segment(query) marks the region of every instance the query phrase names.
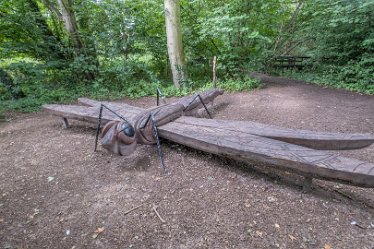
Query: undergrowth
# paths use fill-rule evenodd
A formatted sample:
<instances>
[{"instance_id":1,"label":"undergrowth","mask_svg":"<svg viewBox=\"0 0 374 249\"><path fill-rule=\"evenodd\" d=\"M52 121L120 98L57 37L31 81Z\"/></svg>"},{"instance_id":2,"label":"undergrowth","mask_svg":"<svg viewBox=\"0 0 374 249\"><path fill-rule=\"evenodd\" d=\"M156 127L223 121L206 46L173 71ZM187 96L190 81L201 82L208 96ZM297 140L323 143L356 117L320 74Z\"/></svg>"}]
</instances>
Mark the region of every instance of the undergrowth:
<instances>
[{"instance_id":1,"label":"undergrowth","mask_svg":"<svg viewBox=\"0 0 374 249\"><path fill-rule=\"evenodd\" d=\"M146 96L156 96L156 90L158 87L166 97L177 96L184 96L194 92L206 90L213 87L212 83L207 83L203 81L195 82L191 81L187 83L179 89L175 88L171 82L165 83L156 81L152 82L141 81L119 85L112 85L101 80L97 80L92 84L80 84L73 86L68 86L56 88L50 85L34 84L33 88L27 90L27 96L17 99L1 99L0 112L0 118L7 112L11 111L30 112L38 111L44 103L72 103L78 98L83 96L99 100L113 100L125 97L138 98ZM251 90L263 86L258 79L245 78L243 79L218 81L216 85L217 87L229 92L244 91Z\"/></svg>"},{"instance_id":2,"label":"undergrowth","mask_svg":"<svg viewBox=\"0 0 374 249\"><path fill-rule=\"evenodd\" d=\"M323 86L340 89L345 89L351 91L368 94L374 95L374 79L372 75L370 76L373 78L367 77L360 79L350 79L347 75L348 72L343 70L339 71L335 70L311 71L302 71L285 70L274 73L277 75L304 81L312 83Z\"/></svg>"}]
</instances>

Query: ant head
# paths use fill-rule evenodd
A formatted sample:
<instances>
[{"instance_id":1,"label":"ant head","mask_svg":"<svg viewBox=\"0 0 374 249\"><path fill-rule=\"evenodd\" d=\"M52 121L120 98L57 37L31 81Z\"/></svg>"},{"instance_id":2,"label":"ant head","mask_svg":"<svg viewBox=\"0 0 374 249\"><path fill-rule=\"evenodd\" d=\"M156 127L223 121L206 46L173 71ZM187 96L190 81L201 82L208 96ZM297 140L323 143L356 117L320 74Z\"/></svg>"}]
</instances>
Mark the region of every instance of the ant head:
<instances>
[{"instance_id":1,"label":"ant head","mask_svg":"<svg viewBox=\"0 0 374 249\"><path fill-rule=\"evenodd\" d=\"M123 156L129 155L135 151L137 144L135 131L133 127L130 123L126 122L119 122L117 125L117 133L118 151L120 155L125 155Z\"/></svg>"},{"instance_id":2,"label":"ant head","mask_svg":"<svg viewBox=\"0 0 374 249\"><path fill-rule=\"evenodd\" d=\"M111 121L104 126L102 134L102 143L103 147L117 154L124 155L124 156L129 155L135 151L137 144L136 137L136 133L132 125L126 122Z\"/></svg>"}]
</instances>

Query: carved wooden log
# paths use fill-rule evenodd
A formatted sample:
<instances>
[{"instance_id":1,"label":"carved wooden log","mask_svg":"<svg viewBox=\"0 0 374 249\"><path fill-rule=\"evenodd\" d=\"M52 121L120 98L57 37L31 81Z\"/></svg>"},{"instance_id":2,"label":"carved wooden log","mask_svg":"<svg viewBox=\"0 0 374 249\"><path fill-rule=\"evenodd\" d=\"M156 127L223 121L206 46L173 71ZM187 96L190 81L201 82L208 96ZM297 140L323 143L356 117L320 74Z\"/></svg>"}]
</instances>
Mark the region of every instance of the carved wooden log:
<instances>
[{"instance_id":1,"label":"carved wooden log","mask_svg":"<svg viewBox=\"0 0 374 249\"><path fill-rule=\"evenodd\" d=\"M305 176L340 182L363 187L374 187L374 164L353 159L342 157L330 152L323 151L319 151L288 143L246 133L239 130L202 126L199 124L191 124L176 122L172 122L159 127L159 134L164 138L196 149L246 162L263 162L279 168L298 173Z\"/></svg>"},{"instance_id":2,"label":"carved wooden log","mask_svg":"<svg viewBox=\"0 0 374 249\"><path fill-rule=\"evenodd\" d=\"M292 129L282 128L271 125L248 121L218 120L220 119L199 119L192 117L182 117L174 121L178 123L183 124L195 125L201 127L207 127L223 129L230 131L238 131L244 133L255 135L278 140L319 150L335 150L356 149L370 146L374 141L374 135L368 134L349 134L325 132L317 132L305 130Z\"/></svg>"},{"instance_id":3,"label":"carved wooden log","mask_svg":"<svg viewBox=\"0 0 374 249\"><path fill-rule=\"evenodd\" d=\"M45 105L44 109L56 115L61 116L65 119L68 118L91 122L96 122L99 115L100 106L103 104L110 109L123 117L125 121L104 108L101 122L105 125L102 134L102 141L103 147L115 153L123 155L128 155L134 151L137 143L142 144L152 144L156 143L152 128L154 119L156 126L161 126L178 118L184 115L194 115L200 113L199 109L203 105L201 101L207 104L224 92L218 89L212 89L200 94L200 98L196 98L197 94L180 99L177 103L164 105L146 109L131 106L123 103L103 102L96 101L85 98L78 99L79 102L87 107L77 106L49 105ZM126 127L126 120L130 124L134 127L135 132L135 136L126 139L121 132L121 127Z\"/></svg>"},{"instance_id":4,"label":"carved wooden log","mask_svg":"<svg viewBox=\"0 0 374 249\"><path fill-rule=\"evenodd\" d=\"M339 150L344 149L354 149L366 147L374 143L374 136L369 134L347 134L320 132L315 132L302 130L281 128L274 126L248 121L215 120L207 119L200 119L192 117L184 117L177 118L174 122L190 124L197 124L203 127L223 128L229 130L234 130L261 136L317 149ZM45 105L44 109L53 114L59 116L66 118L79 120L93 123L97 123L97 118L99 114L99 107L101 102L85 99L79 99L80 102L89 103L97 107L90 107L67 105ZM143 112L143 118L149 114L149 108L148 112L144 109L127 105L122 103L102 102L123 116L133 125ZM103 124L113 120L121 121L120 119L111 113L104 111L102 120ZM162 124L158 122L158 127Z\"/></svg>"},{"instance_id":5,"label":"carved wooden log","mask_svg":"<svg viewBox=\"0 0 374 249\"><path fill-rule=\"evenodd\" d=\"M104 104L126 118L134 128L135 137L130 135L127 125L116 116L108 112L104 112L103 122L110 122L103 130L103 146L111 151L124 155L131 153L136 148L136 143L151 144L155 142L149 117L152 112L158 128L159 136L181 144L215 154L230 157L242 161L258 161L267 163L305 176L341 182L363 187L374 187L374 164L338 156L330 152L320 151L299 146L300 145L318 149L345 149L360 148L374 143L374 136L367 134L347 134L325 133L288 129L247 121L213 120L182 116L187 113L194 114L201 106L196 98L192 97L184 98L177 103L146 109L135 107L120 103L105 102ZM43 106L46 110L58 116L96 123L101 102L85 99L79 99L80 102L89 106L71 106L49 105ZM201 96L206 102L212 101L221 92L211 92Z\"/></svg>"},{"instance_id":6,"label":"carved wooden log","mask_svg":"<svg viewBox=\"0 0 374 249\"><path fill-rule=\"evenodd\" d=\"M43 105L43 109L52 114L58 116L68 119L72 119L91 123L97 123L98 121L99 111L99 107L91 107L72 105L65 105L49 104L47 105ZM120 120L118 117L113 114L108 112L104 112L102 118L102 123L105 124L110 121L115 120Z\"/></svg>"}]
</instances>

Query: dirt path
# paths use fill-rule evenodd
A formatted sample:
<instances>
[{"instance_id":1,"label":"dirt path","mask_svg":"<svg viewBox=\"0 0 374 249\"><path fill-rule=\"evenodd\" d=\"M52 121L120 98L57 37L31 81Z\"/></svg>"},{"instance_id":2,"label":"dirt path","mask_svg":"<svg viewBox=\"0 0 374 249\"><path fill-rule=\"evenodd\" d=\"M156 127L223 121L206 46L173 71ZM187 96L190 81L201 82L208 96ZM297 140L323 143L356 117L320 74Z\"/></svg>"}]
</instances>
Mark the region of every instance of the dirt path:
<instances>
[{"instance_id":1,"label":"dirt path","mask_svg":"<svg viewBox=\"0 0 374 249\"><path fill-rule=\"evenodd\" d=\"M364 189L320 181L315 182L315 188L311 193L303 194L301 190L301 177L258 165L248 165L203 153L163 141L166 165L171 171L171 175L163 176L160 172L156 148L152 146L140 146L134 155L127 157L114 156L100 148L99 153L93 153L95 131L93 126L78 122L71 122L72 128L65 130L61 128L61 119L42 113L20 115L14 120L0 127L0 248L265 248L331 248L374 248L374 190ZM290 80L261 76L267 84L265 88L248 93L226 94L215 101L215 117L223 119L251 120L288 127L324 131L374 133L374 97L344 91L327 89ZM361 150L341 152L341 154L374 163L374 146ZM152 106L156 101L152 98L125 101L138 106ZM155 213L152 206L157 205L157 211L164 222Z\"/></svg>"}]
</instances>

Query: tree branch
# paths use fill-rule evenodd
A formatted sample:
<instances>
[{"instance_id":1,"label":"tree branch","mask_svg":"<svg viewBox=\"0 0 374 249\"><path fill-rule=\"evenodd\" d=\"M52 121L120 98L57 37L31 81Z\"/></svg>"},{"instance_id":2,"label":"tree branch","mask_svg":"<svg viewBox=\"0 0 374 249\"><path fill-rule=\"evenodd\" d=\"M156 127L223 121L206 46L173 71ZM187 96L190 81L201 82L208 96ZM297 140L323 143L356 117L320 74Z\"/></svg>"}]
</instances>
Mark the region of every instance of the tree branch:
<instances>
[{"instance_id":1,"label":"tree branch","mask_svg":"<svg viewBox=\"0 0 374 249\"><path fill-rule=\"evenodd\" d=\"M43 0L43 1L48 9L55 14L58 18L58 19L62 20L62 16L61 12L57 9L55 5L53 4L48 0Z\"/></svg>"}]
</instances>

